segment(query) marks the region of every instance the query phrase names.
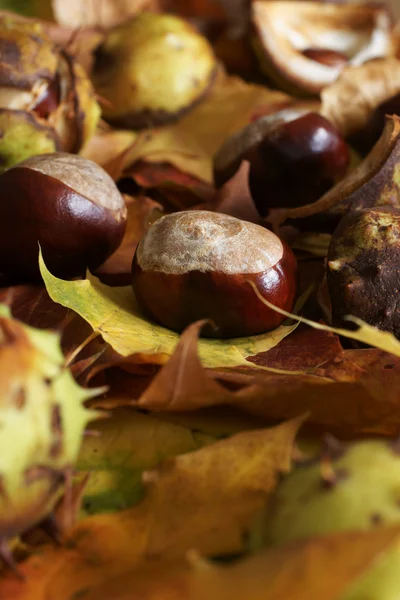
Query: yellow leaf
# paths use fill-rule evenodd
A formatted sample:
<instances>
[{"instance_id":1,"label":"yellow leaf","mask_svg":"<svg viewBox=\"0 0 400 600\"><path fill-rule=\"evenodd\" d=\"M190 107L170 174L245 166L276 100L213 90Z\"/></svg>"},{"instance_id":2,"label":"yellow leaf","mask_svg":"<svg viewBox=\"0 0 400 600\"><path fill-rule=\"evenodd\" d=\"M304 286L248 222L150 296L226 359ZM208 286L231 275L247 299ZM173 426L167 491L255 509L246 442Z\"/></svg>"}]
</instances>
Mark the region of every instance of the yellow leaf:
<instances>
[{"instance_id":1,"label":"yellow leaf","mask_svg":"<svg viewBox=\"0 0 400 600\"><path fill-rule=\"evenodd\" d=\"M146 469L154 468L161 460L194 450L206 444L215 441L215 437L192 431L189 428L164 422L152 416L140 413L131 409L113 409L108 419L102 419L92 424L90 429L97 434L84 438L77 464L77 469L89 472L90 476L85 491L83 510L88 514L126 508L133 505L142 499L143 491L141 480L142 472Z\"/></svg>"},{"instance_id":2,"label":"yellow leaf","mask_svg":"<svg viewBox=\"0 0 400 600\"><path fill-rule=\"evenodd\" d=\"M92 276L82 281L64 281L53 276L47 269L40 255L40 270L48 292L52 300L73 310L81 316L122 356L129 356L134 354L149 355L159 355L155 360L166 360L172 353L179 340L179 334L148 321L140 312L130 287L117 288L106 286ZM199 340L199 355L205 367L229 367L245 365L256 368L258 367L246 360L246 357L267 351L276 345L296 328L296 324L284 324L271 332L246 338L237 338L229 340L203 339Z\"/></svg>"},{"instance_id":3,"label":"yellow leaf","mask_svg":"<svg viewBox=\"0 0 400 600\"><path fill-rule=\"evenodd\" d=\"M287 317L295 320L299 323L303 323L315 329L334 333L341 336L372 346L396 356L400 358L400 341L391 333L377 329L377 328L366 323L357 317L351 316L346 317L348 321L356 324L359 328L355 331L348 329L336 328L295 315L279 308L269 302L262 296L253 282L249 282L257 295L262 302L279 313Z\"/></svg>"},{"instance_id":4,"label":"yellow leaf","mask_svg":"<svg viewBox=\"0 0 400 600\"><path fill-rule=\"evenodd\" d=\"M64 547L58 550L50 548L22 563L19 568L26 577L26 583L16 583L13 575L0 580L0 599L5 600L69 600L83 596L83 592L146 561L181 558L192 548L211 555L245 551L247 534L278 482L279 474L289 471L295 436L304 419L294 419L276 427L239 434L163 463L156 469L147 473L144 479L147 488L144 500L136 507L111 515L97 515L80 522L73 530Z\"/></svg>"}]
</instances>

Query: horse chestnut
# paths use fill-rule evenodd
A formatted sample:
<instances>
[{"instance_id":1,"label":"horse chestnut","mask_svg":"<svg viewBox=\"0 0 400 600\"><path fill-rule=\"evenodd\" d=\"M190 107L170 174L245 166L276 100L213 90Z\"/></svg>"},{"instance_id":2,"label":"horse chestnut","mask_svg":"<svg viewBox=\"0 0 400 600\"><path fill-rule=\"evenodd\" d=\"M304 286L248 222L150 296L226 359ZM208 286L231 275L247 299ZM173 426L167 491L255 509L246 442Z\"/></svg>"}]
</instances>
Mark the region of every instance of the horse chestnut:
<instances>
[{"instance_id":1,"label":"horse chestnut","mask_svg":"<svg viewBox=\"0 0 400 600\"><path fill-rule=\"evenodd\" d=\"M258 297L249 282L254 282L263 297L282 309L291 310L295 300L297 284L297 267L296 260L289 247L274 234L260 226L223 214L205 211L184 211L162 217L153 224L138 245L132 265L133 289L140 307L154 321L172 330L181 331L192 322L202 319L212 319L215 329L210 326L203 331L203 335L210 337L232 337L259 334L275 328L283 321L284 317L264 304Z\"/></svg>"},{"instance_id":2,"label":"horse chestnut","mask_svg":"<svg viewBox=\"0 0 400 600\"><path fill-rule=\"evenodd\" d=\"M40 278L38 263L38 244L40 244L46 264L52 273L60 277L68 278L84 274L87 268L94 269L104 262L116 249L122 240L126 226L127 212L124 200L113 181L103 169L93 162L78 156L65 153L56 153L34 156L8 170L0 176L0 221L2 225L2 233L0 237L0 273L13 280L35 280Z\"/></svg>"},{"instance_id":3,"label":"horse chestnut","mask_svg":"<svg viewBox=\"0 0 400 600\"><path fill-rule=\"evenodd\" d=\"M270 207L294 207L314 202L346 174L350 159L349 149L341 135L332 123L320 114L310 112L293 120L279 122L265 135L263 139L253 150L249 158L251 166L249 176L249 181L251 193L260 214L265 217Z\"/></svg>"},{"instance_id":4,"label":"horse chestnut","mask_svg":"<svg viewBox=\"0 0 400 600\"><path fill-rule=\"evenodd\" d=\"M348 326L347 315L355 316L380 329L393 333L396 337L400 338L400 314L398 308L400 285L400 272L398 267L400 259L400 209L393 206L381 206L351 212L342 219L332 237L327 258L327 280L332 310L332 321L335 326Z\"/></svg>"}]
</instances>

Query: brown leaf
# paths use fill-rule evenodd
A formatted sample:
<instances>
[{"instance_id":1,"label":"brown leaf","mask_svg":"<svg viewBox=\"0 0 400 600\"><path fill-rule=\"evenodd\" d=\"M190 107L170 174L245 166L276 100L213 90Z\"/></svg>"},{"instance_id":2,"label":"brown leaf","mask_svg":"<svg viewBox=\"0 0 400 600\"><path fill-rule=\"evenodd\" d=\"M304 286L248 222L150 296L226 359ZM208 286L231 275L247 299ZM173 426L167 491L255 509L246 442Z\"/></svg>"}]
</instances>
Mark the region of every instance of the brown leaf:
<instances>
[{"instance_id":1,"label":"brown leaf","mask_svg":"<svg viewBox=\"0 0 400 600\"><path fill-rule=\"evenodd\" d=\"M248 161L243 161L239 169L232 178L223 185L220 189L216 191L214 197L208 202L196 207L197 209L210 210L230 215L237 218L255 223L261 224L262 222L251 196L248 182L249 166Z\"/></svg>"},{"instance_id":2,"label":"brown leaf","mask_svg":"<svg viewBox=\"0 0 400 600\"><path fill-rule=\"evenodd\" d=\"M366 532L347 532L316 538L263 552L227 566L218 566L203 559L192 551L185 560L143 565L136 570L122 568L117 575L110 572L100 584L90 580L77 591L86 600L295 600L340 600L357 582L365 580L367 574L376 571L375 567L393 552L399 540L400 527L385 527ZM63 587L62 582L45 583L40 579L32 586L32 578L38 575L31 560L30 577L26 584L8 578L0 587L3 600L46 600L51 597L60 600L73 600L68 591L68 586Z\"/></svg>"},{"instance_id":3,"label":"brown leaf","mask_svg":"<svg viewBox=\"0 0 400 600\"><path fill-rule=\"evenodd\" d=\"M197 407L211 406L222 402L225 397L225 389L212 379L206 376L197 353L197 346L199 333L206 321L201 321L191 325L184 331L174 352L167 364L159 372L141 396L137 404L140 407L147 408L151 407L152 410L184 410L188 408L188 404L192 410Z\"/></svg>"},{"instance_id":4,"label":"brown leaf","mask_svg":"<svg viewBox=\"0 0 400 600\"><path fill-rule=\"evenodd\" d=\"M298 332L298 338L293 334L273 352L269 352L254 359L258 364L295 372L290 375L267 372L254 374L244 369L235 372L207 371L202 367L196 354L196 325L183 335L179 346L170 361L156 374L135 405L148 410L180 412L221 405L231 406L271 421L291 418L303 412L309 413L308 426L319 431L330 431L340 436L349 437L364 434L396 435L400 429L400 359L376 349L342 351L336 335ZM124 405L135 402L135 389L130 395L129 376L124 381L123 395L118 402Z\"/></svg>"},{"instance_id":5,"label":"brown leaf","mask_svg":"<svg viewBox=\"0 0 400 600\"><path fill-rule=\"evenodd\" d=\"M338 337L334 334L313 329L300 325L300 327L289 336L283 340L274 348L265 353L260 353L255 357L251 359L251 361L262 366L266 366L284 370L303 371L309 370L317 367L329 361L336 362L341 362L343 355L343 351Z\"/></svg>"},{"instance_id":6,"label":"brown leaf","mask_svg":"<svg viewBox=\"0 0 400 600\"><path fill-rule=\"evenodd\" d=\"M132 280L131 269L133 257L138 243L145 232L156 217L161 214L162 206L148 197L140 196L133 198L125 196L127 203L128 213L127 228L122 243L118 249L102 266L97 269L96 274L102 282L115 286L130 285Z\"/></svg>"},{"instance_id":7,"label":"brown leaf","mask_svg":"<svg viewBox=\"0 0 400 600\"><path fill-rule=\"evenodd\" d=\"M80 154L84 157L95 162L105 169L114 180L119 179L125 166L125 155L129 148L133 145L137 135L135 132L122 130L111 130L105 127L104 129L99 129L84 147Z\"/></svg>"},{"instance_id":8,"label":"brown leaf","mask_svg":"<svg viewBox=\"0 0 400 600\"><path fill-rule=\"evenodd\" d=\"M132 177L137 184L145 189L159 189L171 202L171 198L178 198L174 203L172 200L172 205L178 209L184 210L196 203L201 199L206 200L213 194L213 186L189 174L183 172L168 163L147 163L143 161L139 161L124 171L124 177Z\"/></svg>"},{"instance_id":9,"label":"brown leaf","mask_svg":"<svg viewBox=\"0 0 400 600\"><path fill-rule=\"evenodd\" d=\"M143 501L136 507L113 515L105 514L86 519L75 527L65 547L57 552L50 548L31 558L20 566L28 581L16 584L14 577L0 579L0 597L4 600L44 600L48 598L69 599L96 584L100 584L146 560L182 558L190 549L197 548L200 552L214 555L242 551L246 545L246 535L277 483L279 474L290 469L294 439L304 419L297 419L270 429L240 433L230 438L162 463L159 468L146 474L147 492Z\"/></svg>"}]
</instances>

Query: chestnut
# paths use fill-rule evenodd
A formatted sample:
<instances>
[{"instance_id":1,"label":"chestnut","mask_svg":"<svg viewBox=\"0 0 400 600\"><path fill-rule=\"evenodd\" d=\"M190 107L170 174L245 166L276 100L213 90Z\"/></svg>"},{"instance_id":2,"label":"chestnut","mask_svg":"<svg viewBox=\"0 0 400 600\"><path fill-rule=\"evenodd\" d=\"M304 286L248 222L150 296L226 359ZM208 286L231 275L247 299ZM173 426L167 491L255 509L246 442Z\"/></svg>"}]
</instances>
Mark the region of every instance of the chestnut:
<instances>
[{"instance_id":1,"label":"chestnut","mask_svg":"<svg viewBox=\"0 0 400 600\"><path fill-rule=\"evenodd\" d=\"M211 319L215 327L207 326L203 331L203 336L223 338L255 335L276 328L285 317L268 307L260 300L249 282L254 282L263 297L282 309L291 310L295 301L297 286L297 265L295 257L287 245L270 231L260 226L220 213L193 210L174 213L163 217L153 223L138 245L132 264L133 289L140 308L154 321L168 328L179 332L196 320Z\"/></svg>"},{"instance_id":2,"label":"chestnut","mask_svg":"<svg viewBox=\"0 0 400 600\"><path fill-rule=\"evenodd\" d=\"M40 244L47 267L57 276L67 278L83 275L87 268L93 270L105 261L117 248L122 240L126 228L127 211L124 200L110 176L96 163L78 156L65 153L53 153L31 157L0 175L0 273L12 280L34 280L41 279L38 264L38 244Z\"/></svg>"},{"instance_id":3,"label":"chestnut","mask_svg":"<svg viewBox=\"0 0 400 600\"><path fill-rule=\"evenodd\" d=\"M328 119L317 113L310 112L293 120L277 123L251 152L249 156L250 165L249 180L250 190L260 216L265 216L270 208L281 207L294 207L314 202L346 174L350 160L350 153L346 143L336 128Z\"/></svg>"},{"instance_id":4,"label":"chestnut","mask_svg":"<svg viewBox=\"0 0 400 600\"><path fill-rule=\"evenodd\" d=\"M349 322L344 318L349 315L355 316L382 330L389 331L400 339L400 314L398 308L400 289L400 209L392 206L382 206L349 212L340 222L332 237L327 258L327 281L331 304L333 325L349 327Z\"/></svg>"},{"instance_id":5,"label":"chestnut","mask_svg":"<svg viewBox=\"0 0 400 600\"><path fill-rule=\"evenodd\" d=\"M384 129L386 116L389 115L396 115L400 116L400 93L387 99L376 107L370 116L367 122L362 129L356 132L351 136L349 138L350 143L355 147L357 151L364 155L371 151L371 150L381 136Z\"/></svg>"}]
</instances>

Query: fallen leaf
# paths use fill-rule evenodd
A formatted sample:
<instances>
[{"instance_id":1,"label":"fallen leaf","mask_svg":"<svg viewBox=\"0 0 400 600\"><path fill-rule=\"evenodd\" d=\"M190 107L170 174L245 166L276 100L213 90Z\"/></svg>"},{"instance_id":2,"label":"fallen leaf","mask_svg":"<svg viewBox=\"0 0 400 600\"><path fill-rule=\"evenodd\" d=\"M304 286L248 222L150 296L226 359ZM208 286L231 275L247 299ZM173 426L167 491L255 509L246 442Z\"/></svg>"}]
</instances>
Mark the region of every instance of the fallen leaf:
<instances>
[{"instance_id":1,"label":"fallen leaf","mask_svg":"<svg viewBox=\"0 0 400 600\"><path fill-rule=\"evenodd\" d=\"M140 133L135 144L126 156L126 167L140 160L153 163L168 162L184 173L188 173L203 181L211 183L213 179L212 170L212 157L228 136L239 130L250 122L253 113L262 105L284 102L292 100L286 94L257 85L249 84L238 78L220 74L209 95L195 108L173 125Z\"/></svg>"},{"instance_id":2,"label":"fallen leaf","mask_svg":"<svg viewBox=\"0 0 400 600\"><path fill-rule=\"evenodd\" d=\"M143 196L139 196L135 198L126 197L128 213L127 222L127 228L121 244L115 253L100 267L96 270L96 274L102 282L111 285L130 285L132 280L131 270L133 257L138 243L152 222L155 220L156 216L161 216L162 208L160 204L149 198Z\"/></svg>"},{"instance_id":3,"label":"fallen leaf","mask_svg":"<svg viewBox=\"0 0 400 600\"><path fill-rule=\"evenodd\" d=\"M143 414L127 408L112 411L109 417L92 424L89 432L93 434L84 438L77 464L77 470L91 473L86 487L82 508L84 516L100 512L122 510L139 502L143 495L142 474L144 470L154 468L161 460L194 450L216 439L212 436L194 432L185 427L164 422L152 416Z\"/></svg>"},{"instance_id":4,"label":"fallen leaf","mask_svg":"<svg viewBox=\"0 0 400 600\"><path fill-rule=\"evenodd\" d=\"M84 596L85 600L157 600L162 597L171 600L219 600L224 597L233 600L332 600L353 600L366 597L376 599L390 596L377 595L380 590L395 589L394 573L399 561L398 547L400 532L398 527L376 529L369 532L349 532L319 538L267 551L238 562L231 566L217 566L192 553L184 563L167 563L155 568L149 565L139 571L128 572L93 589ZM386 575L384 563L391 559L393 566L387 575L392 576L392 584L381 577Z\"/></svg>"},{"instance_id":5,"label":"fallen leaf","mask_svg":"<svg viewBox=\"0 0 400 600\"><path fill-rule=\"evenodd\" d=\"M357 325L358 329L354 331L350 329L336 328L304 318L279 308L270 303L269 301L262 297L255 284L251 282L250 284L253 288L256 294L262 302L280 314L286 317L305 324L315 329L328 332L334 333L348 339L354 340L377 348L394 355L400 358L400 341L392 334L386 331L382 331L354 316L350 316L345 317L346 320Z\"/></svg>"},{"instance_id":6,"label":"fallen leaf","mask_svg":"<svg viewBox=\"0 0 400 600\"><path fill-rule=\"evenodd\" d=\"M78 597L86 590L128 570L147 560L182 558L192 547L204 554L224 554L242 551L246 545L246 534L276 485L281 472L289 472L294 439L304 419L296 419L273 428L241 433L201 449L164 462L156 470L148 472L144 478L146 489L145 498L138 506L112 515L97 515L81 521L72 531L65 547L57 551L52 548L45 549L20 565L21 572L26 576L26 583L16 582L14 577L0 579L0 597L4 600L44 600L49 597L64 600Z\"/></svg>"},{"instance_id":7,"label":"fallen leaf","mask_svg":"<svg viewBox=\"0 0 400 600\"><path fill-rule=\"evenodd\" d=\"M206 200L210 198L214 190L212 185L186 173L184 173L168 163L147 163L143 161L139 161L124 171L124 177L132 177L139 186L145 189L156 189L161 190L164 194L168 192L168 199L178 196L179 202L172 202L173 206L181 210L187 209L202 200ZM179 197L177 193L180 190L182 193Z\"/></svg>"},{"instance_id":8,"label":"fallen leaf","mask_svg":"<svg viewBox=\"0 0 400 600\"><path fill-rule=\"evenodd\" d=\"M250 165L247 161L243 161L239 169L230 180L227 181L215 194L209 201L196 207L197 209L208 210L226 214L244 220L259 224L263 222L262 221L251 196L248 181L249 169Z\"/></svg>"},{"instance_id":9,"label":"fallen leaf","mask_svg":"<svg viewBox=\"0 0 400 600\"><path fill-rule=\"evenodd\" d=\"M134 144L137 135L134 131L119 130L105 131L99 130L87 143L81 151L80 155L87 159L92 160L101 166L105 170L116 180L121 176L125 162L125 155L128 149Z\"/></svg>"},{"instance_id":10,"label":"fallen leaf","mask_svg":"<svg viewBox=\"0 0 400 600\"><path fill-rule=\"evenodd\" d=\"M117 386L120 395L115 404L107 399L98 405L105 408L134 405L144 409L160 412L181 412L216 406L227 406L236 408L269 421L273 421L291 418L302 412L309 414L307 426L311 430L322 432L329 431L341 437L347 437L371 434L394 435L400 433L400 359L377 349L343 351L336 336L317 330L304 338L304 332L299 332L296 344L296 335L281 342L282 346L256 358L257 362L272 369L284 369L288 374L247 370L240 372L207 371L201 365L196 355L196 325L185 332L170 361L151 379L146 381L141 392L134 385L137 379L119 374Z\"/></svg>"},{"instance_id":11,"label":"fallen leaf","mask_svg":"<svg viewBox=\"0 0 400 600\"><path fill-rule=\"evenodd\" d=\"M102 284L92 276L85 280L73 281L64 281L53 276L47 269L41 256L40 258L41 273L50 297L55 301L75 311L87 321L118 354L127 357L134 363L135 357L130 355L140 354L139 363L145 354L147 362L164 362L172 353L179 339L179 334L148 321L139 311L131 287L113 288ZM246 357L268 350L293 331L297 325L283 324L276 329L263 335L226 340L210 339L201 339L199 343L199 354L204 365L209 367L246 365L255 366L246 361Z\"/></svg>"}]
</instances>

